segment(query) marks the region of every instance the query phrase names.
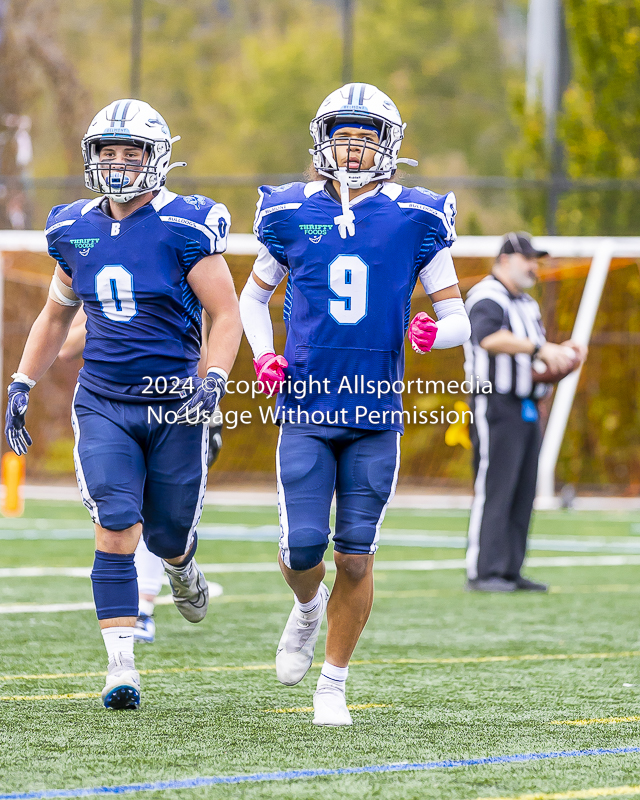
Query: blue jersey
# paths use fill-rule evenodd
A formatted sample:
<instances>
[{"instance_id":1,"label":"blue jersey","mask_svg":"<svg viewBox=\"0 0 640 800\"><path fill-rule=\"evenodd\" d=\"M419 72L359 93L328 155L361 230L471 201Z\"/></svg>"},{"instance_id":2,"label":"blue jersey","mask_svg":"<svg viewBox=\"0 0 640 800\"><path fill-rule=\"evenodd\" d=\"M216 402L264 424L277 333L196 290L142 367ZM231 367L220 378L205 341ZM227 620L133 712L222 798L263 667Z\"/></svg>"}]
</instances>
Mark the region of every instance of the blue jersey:
<instances>
[{"instance_id":1,"label":"blue jersey","mask_svg":"<svg viewBox=\"0 0 640 800\"><path fill-rule=\"evenodd\" d=\"M380 397L378 388L402 379L404 372L404 338L409 322L411 297L419 275L431 293L458 282L448 253L446 269L424 278L440 252L455 241L455 195L441 196L422 188L406 188L394 183L379 184L372 192L357 198L350 204L355 217L355 236L341 239L334 217L341 215L341 205L327 190L323 181L306 184L296 183L278 187L261 186L255 228L256 235L275 260L289 272L284 307L287 338L284 354L289 364L288 381L279 397L277 407L287 420L298 421L287 409L327 413L324 423L380 430L403 430L401 394L389 390ZM306 381L306 396L293 388L294 381ZM321 422L319 413L310 421ZM310 379L322 385L310 384Z\"/></svg>"},{"instance_id":2,"label":"blue jersey","mask_svg":"<svg viewBox=\"0 0 640 800\"><path fill-rule=\"evenodd\" d=\"M185 378L196 375L200 353L202 306L186 281L190 270L206 255L225 252L230 221L226 207L200 195L183 197L162 189L152 201L118 222L102 210L103 198L54 207L48 218L46 233L50 254L72 280L73 290L83 302L87 318L87 335L79 381L85 388L114 399L147 402L151 399L176 400L176 395L167 394L162 381L156 386L156 378ZM178 382L169 382L169 390Z\"/></svg>"}]
</instances>

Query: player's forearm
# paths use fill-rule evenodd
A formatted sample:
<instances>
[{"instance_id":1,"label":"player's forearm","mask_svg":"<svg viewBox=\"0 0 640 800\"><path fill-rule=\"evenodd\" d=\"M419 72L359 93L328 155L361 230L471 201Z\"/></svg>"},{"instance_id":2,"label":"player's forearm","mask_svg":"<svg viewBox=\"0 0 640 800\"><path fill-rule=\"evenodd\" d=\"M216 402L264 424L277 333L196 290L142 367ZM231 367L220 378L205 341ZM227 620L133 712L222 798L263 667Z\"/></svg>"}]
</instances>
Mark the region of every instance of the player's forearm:
<instances>
[{"instance_id":1,"label":"player's forearm","mask_svg":"<svg viewBox=\"0 0 640 800\"><path fill-rule=\"evenodd\" d=\"M480 342L480 346L492 354L504 353L510 355L515 355L521 353L532 355L535 349L535 345L532 340L524 338L516 337L511 331L505 330L500 330L486 337Z\"/></svg>"},{"instance_id":2,"label":"player's forearm","mask_svg":"<svg viewBox=\"0 0 640 800\"><path fill-rule=\"evenodd\" d=\"M49 300L31 328L17 371L23 373L33 380L38 381L50 367L56 358L65 340L74 317L78 309L74 307L67 307L59 306Z\"/></svg>"},{"instance_id":3,"label":"player's forearm","mask_svg":"<svg viewBox=\"0 0 640 800\"><path fill-rule=\"evenodd\" d=\"M434 310L438 318L436 339L433 344L433 349L446 349L462 345L469 339L471 331L469 319L461 298L455 297L440 300L433 303Z\"/></svg>"},{"instance_id":4,"label":"player's forearm","mask_svg":"<svg viewBox=\"0 0 640 800\"><path fill-rule=\"evenodd\" d=\"M59 359L65 361L70 361L78 357L82 354L84 348L86 337L86 329L84 325L76 326L72 326L64 343L58 354Z\"/></svg>"},{"instance_id":5,"label":"player's forearm","mask_svg":"<svg viewBox=\"0 0 640 800\"><path fill-rule=\"evenodd\" d=\"M247 339L250 345L255 359L259 359L264 353L274 353L274 341L273 328L268 303L275 289L273 288L267 289L257 283L252 273L249 278L241 294L239 303L242 322Z\"/></svg>"},{"instance_id":6,"label":"player's forearm","mask_svg":"<svg viewBox=\"0 0 640 800\"><path fill-rule=\"evenodd\" d=\"M208 339L207 352L207 370L213 367L218 367L229 373L234 365L242 335L242 324L238 313L235 308L233 312L217 315L212 324Z\"/></svg>"}]
</instances>

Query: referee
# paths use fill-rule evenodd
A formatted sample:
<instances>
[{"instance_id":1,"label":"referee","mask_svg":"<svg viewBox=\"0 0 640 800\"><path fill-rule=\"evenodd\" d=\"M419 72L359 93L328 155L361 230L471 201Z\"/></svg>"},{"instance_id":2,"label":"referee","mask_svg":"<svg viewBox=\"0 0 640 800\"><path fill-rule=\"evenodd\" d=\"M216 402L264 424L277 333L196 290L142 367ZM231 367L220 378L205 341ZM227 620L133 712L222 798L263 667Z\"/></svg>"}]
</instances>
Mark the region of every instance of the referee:
<instances>
[{"instance_id":1,"label":"referee","mask_svg":"<svg viewBox=\"0 0 640 800\"><path fill-rule=\"evenodd\" d=\"M548 392L548 384L534 381L537 373L532 367L534 360L546 379L555 382L580 365L586 355L586 349L569 341L559 345L546 342L538 303L523 291L533 287L537 281L538 260L549 253L535 249L527 233L509 233L505 237L491 273L469 291L465 305L471 324L471 338L465 345L465 371L468 380L476 377L491 384L492 393L474 395L471 399L473 422L470 433L474 451L474 496L469 523L467 557L467 590L488 592L547 591L547 586L524 577L520 573L525 556L528 532L536 487L538 458L541 439L537 401Z\"/></svg>"}]
</instances>

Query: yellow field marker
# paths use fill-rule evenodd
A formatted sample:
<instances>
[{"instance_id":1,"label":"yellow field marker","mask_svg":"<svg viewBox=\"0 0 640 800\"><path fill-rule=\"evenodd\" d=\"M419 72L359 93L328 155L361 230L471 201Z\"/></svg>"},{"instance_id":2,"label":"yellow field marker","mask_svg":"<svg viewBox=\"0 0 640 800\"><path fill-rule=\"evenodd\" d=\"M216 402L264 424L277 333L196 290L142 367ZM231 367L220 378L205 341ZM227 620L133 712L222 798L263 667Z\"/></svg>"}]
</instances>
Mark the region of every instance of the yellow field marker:
<instances>
[{"instance_id":1,"label":"yellow field marker","mask_svg":"<svg viewBox=\"0 0 640 800\"><path fill-rule=\"evenodd\" d=\"M628 658L640 657L640 651L625 651L606 653L544 654L505 655L493 656L413 659L409 658L357 660L351 662L351 666L399 665L431 665L501 663L588 660ZM276 664L257 664L251 665L194 667L181 667L138 670L141 675L157 675L195 673L227 673L274 670ZM15 681L69 679L78 678L103 677L106 672L82 672L78 673L0 675L0 682ZM311 665L317 668L322 666L322 662L317 662Z\"/></svg>"},{"instance_id":2,"label":"yellow field marker","mask_svg":"<svg viewBox=\"0 0 640 800\"><path fill-rule=\"evenodd\" d=\"M589 800L592 798L600 798L629 796L636 796L640 794L640 785L628 785L630 786L604 787L553 793L544 793L526 794L508 797L490 797L476 798L473 800Z\"/></svg>"},{"instance_id":3,"label":"yellow field marker","mask_svg":"<svg viewBox=\"0 0 640 800\"><path fill-rule=\"evenodd\" d=\"M640 593L640 585L617 584L601 585L586 585L558 586L553 586L549 588L549 594L567 594L598 593Z\"/></svg>"},{"instance_id":4,"label":"yellow field marker","mask_svg":"<svg viewBox=\"0 0 640 800\"><path fill-rule=\"evenodd\" d=\"M12 450L4 454L0 462L0 477L4 492L0 509L3 517L21 517L24 511L24 500L22 489L25 477L25 459L18 456Z\"/></svg>"},{"instance_id":5,"label":"yellow field marker","mask_svg":"<svg viewBox=\"0 0 640 800\"><path fill-rule=\"evenodd\" d=\"M640 716L631 716L629 717L620 717L598 718L575 720L558 720L552 721L548 724L560 725L583 726L597 724L612 724L630 722L636 722L640 721Z\"/></svg>"},{"instance_id":6,"label":"yellow field marker","mask_svg":"<svg viewBox=\"0 0 640 800\"><path fill-rule=\"evenodd\" d=\"M268 713L305 713L314 711L314 707L295 707L293 708L263 709L263 712ZM370 703L366 704L351 704L346 706L350 710L363 710L375 708L386 708L393 707L392 704L379 704Z\"/></svg>"},{"instance_id":7,"label":"yellow field marker","mask_svg":"<svg viewBox=\"0 0 640 800\"><path fill-rule=\"evenodd\" d=\"M74 700L96 698L102 695L99 693L85 693L71 693L61 694L39 695L26 695L4 696L0 696L0 701L33 701L56 700L61 700L70 699Z\"/></svg>"},{"instance_id":8,"label":"yellow field marker","mask_svg":"<svg viewBox=\"0 0 640 800\"><path fill-rule=\"evenodd\" d=\"M388 659L351 661L350 665L373 665L378 664L401 665L405 664L409 665L448 664L470 664L512 662L540 662L547 661L580 660L639 657L640 651L626 651L614 653L555 654L529 654L514 656L507 656L456 657L446 658L422 659Z\"/></svg>"}]
</instances>

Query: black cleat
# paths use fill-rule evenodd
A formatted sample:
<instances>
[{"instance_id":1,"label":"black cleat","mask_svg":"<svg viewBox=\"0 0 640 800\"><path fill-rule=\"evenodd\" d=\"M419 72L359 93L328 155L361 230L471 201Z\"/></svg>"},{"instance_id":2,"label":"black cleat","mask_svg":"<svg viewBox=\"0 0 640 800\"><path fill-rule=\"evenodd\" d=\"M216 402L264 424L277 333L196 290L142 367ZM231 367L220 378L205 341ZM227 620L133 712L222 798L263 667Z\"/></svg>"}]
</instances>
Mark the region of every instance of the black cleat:
<instances>
[{"instance_id":1,"label":"black cleat","mask_svg":"<svg viewBox=\"0 0 640 800\"><path fill-rule=\"evenodd\" d=\"M498 577L494 577L486 579L468 579L464 590L474 592L497 593L508 593L516 591L517 586L515 582Z\"/></svg>"},{"instance_id":2,"label":"black cleat","mask_svg":"<svg viewBox=\"0 0 640 800\"><path fill-rule=\"evenodd\" d=\"M549 585L529 579L519 575L516 581L516 590L523 591L545 593L549 591Z\"/></svg>"}]
</instances>

